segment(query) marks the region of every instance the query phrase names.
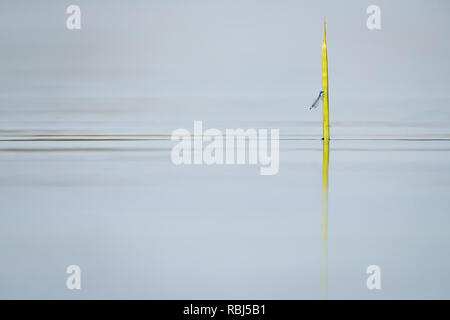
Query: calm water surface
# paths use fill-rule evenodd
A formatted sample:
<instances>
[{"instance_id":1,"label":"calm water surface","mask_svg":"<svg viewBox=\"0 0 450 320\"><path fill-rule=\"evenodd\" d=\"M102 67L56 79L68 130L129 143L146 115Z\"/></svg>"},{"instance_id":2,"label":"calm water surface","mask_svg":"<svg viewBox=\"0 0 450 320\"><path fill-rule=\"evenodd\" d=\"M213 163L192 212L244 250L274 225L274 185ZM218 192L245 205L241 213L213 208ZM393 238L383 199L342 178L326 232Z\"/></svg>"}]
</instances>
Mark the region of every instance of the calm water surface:
<instances>
[{"instance_id":1,"label":"calm water surface","mask_svg":"<svg viewBox=\"0 0 450 320\"><path fill-rule=\"evenodd\" d=\"M450 298L450 82L449 1L382 1L382 30L367 30L367 3L359 1L162 1L77 0L82 12L82 30L67 30L65 1L1 0L0 13L0 298L49 298L72 299L107 298L202 299L337 299ZM179 127L192 131L194 120L202 120L204 128L280 129L280 172L275 176L260 176L259 166L174 166L170 159L170 133ZM321 89L321 48L323 17L327 16L331 135L329 150L327 228L323 229L323 153L321 108L307 110ZM73 264L81 266L82 290L66 289L66 267ZM366 289L366 269L370 264L381 267L381 290Z\"/></svg>"},{"instance_id":2,"label":"calm water surface","mask_svg":"<svg viewBox=\"0 0 450 320\"><path fill-rule=\"evenodd\" d=\"M322 298L324 267L328 275L327 298L449 298L450 278L447 271L449 267L450 223L450 123L442 122L336 121L331 129L335 139L330 142L328 231L327 236L327 264L323 261L322 188L323 145L320 136L320 111L313 114L299 107L280 104L281 108L305 121L277 119L271 103L252 102L249 109L258 107L258 112L235 121L223 111L204 120L204 128L280 128L280 174L273 176L259 176L259 166L174 166L170 160L170 151L174 144L169 138L172 130L181 127L191 130L197 112L207 114L207 110L193 109L193 115L185 110L177 121L150 119L155 108L150 100L148 109L130 106L129 111L92 116L90 120L42 106L43 111L32 116L3 107L3 113L9 114L0 131L0 209L2 220L0 226L1 298L86 298L275 299ZM65 288L65 266L76 264L82 268L82 291L74 293ZM382 291L369 291L366 287L366 268L374 263L382 269ZM233 111L241 107L228 102ZM214 106L225 104L218 100Z\"/></svg>"}]
</instances>

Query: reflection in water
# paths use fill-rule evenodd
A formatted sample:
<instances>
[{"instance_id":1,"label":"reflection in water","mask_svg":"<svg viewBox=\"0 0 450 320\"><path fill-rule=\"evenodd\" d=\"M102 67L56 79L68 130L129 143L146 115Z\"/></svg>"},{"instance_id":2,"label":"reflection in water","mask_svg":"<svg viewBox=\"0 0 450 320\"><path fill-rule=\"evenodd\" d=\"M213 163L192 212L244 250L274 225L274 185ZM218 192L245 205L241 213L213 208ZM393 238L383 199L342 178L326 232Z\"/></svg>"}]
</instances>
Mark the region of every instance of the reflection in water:
<instances>
[{"instance_id":1,"label":"reflection in water","mask_svg":"<svg viewBox=\"0 0 450 320\"><path fill-rule=\"evenodd\" d=\"M328 178L329 156L329 140L325 139L323 142L323 201L322 218L323 238L322 261L322 298L325 299L327 298L327 294L328 274L328 251L327 244L328 204Z\"/></svg>"}]
</instances>

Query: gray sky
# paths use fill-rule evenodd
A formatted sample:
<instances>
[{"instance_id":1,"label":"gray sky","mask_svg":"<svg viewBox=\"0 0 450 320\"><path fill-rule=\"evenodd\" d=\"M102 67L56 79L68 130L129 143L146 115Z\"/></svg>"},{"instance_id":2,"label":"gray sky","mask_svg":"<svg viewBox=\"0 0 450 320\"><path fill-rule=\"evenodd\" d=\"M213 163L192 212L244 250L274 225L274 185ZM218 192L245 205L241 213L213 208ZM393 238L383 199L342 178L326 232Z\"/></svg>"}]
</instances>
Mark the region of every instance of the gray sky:
<instances>
[{"instance_id":1,"label":"gray sky","mask_svg":"<svg viewBox=\"0 0 450 320\"><path fill-rule=\"evenodd\" d=\"M366 119L368 112L374 119L386 117L411 120L424 120L422 111L432 107L431 120L449 120L450 116L447 106L449 100L450 44L448 35L450 21L447 17L450 5L448 1L242 1L43 1L35 2L14 0L0 2L0 36L2 40L0 54L0 106L14 103L19 107L26 103L21 97L73 97L79 96L110 97L126 96L139 97L205 97L228 98L274 97L292 100L292 104L301 107L313 101L321 87L321 49L323 16L327 16L328 29L331 119ZM82 31L66 30L66 6L77 3L82 10ZM366 28L366 7L374 3L381 7L382 30L372 32ZM286 113L286 118L294 117L303 118L309 115ZM414 115L409 115L409 108L418 108Z\"/></svg>"}]
</instances>

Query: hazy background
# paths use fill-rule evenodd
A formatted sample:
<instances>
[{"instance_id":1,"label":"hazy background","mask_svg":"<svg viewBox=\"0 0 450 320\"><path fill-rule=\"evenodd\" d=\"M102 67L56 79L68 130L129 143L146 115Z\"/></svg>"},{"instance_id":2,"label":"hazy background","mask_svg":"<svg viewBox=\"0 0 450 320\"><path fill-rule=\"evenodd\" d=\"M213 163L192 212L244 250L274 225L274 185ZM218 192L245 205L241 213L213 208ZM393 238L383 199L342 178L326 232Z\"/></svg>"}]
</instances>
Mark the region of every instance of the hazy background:
<instances>
[{"instance_id":1,"label":"hazy background","mask_svg":"<svg viewBox=\"0 0 450 320\"><path fill-rule=\"evenodd\" d=\"M188 123L196 116L202 119L245 120L262 119L320 120L318 113L304 112L304 107L313 101L321 87L321 46L324 16L328 17L328 34L331 116L333 121L445 121L449 119L447 104L449 95L450 43L448 37L450 22L447 15L450 4L446 1L376 1L382 12L382 30L370 31L366 27L368 1L245 1L76 1L82 11L82 30L66 30L66 7L74 2L67 1L2 1L0 8L1 28L0 73L1 120L7 128L14 127L13 121L52 121L54 126L66 121L93 121L93 116L101 114L102 120L110 122L153 120L158 123L174 119L174 115L189 110ZM222 99L220 103L209 103L211 98ZM270 105L270 111L261 106L261 101Z\"/></svg>"},{"instance_id":2,"label":"hazy background","mask_svg":"<svg viewBox=\"0 0 450 320\"><path fill-rule=\"evenodd\" d=\"M324 15L327 19L330 96L331 136L330 175L329 232L329 298L450 298L449 256L450 164L449 53L449 1L132 1L0 1L0 298L203 298L292 299L321 297L322 229L321 221L322 145L321 140L282 140L279 175L262 178L256 166L174 166L170 161L171 142L156 140L180 127L192 130L193 120L203 120L205 128L279 128L283 138L320 139L322 110L306 110L321 90L321 50ZM82 269L82 291L76 292L65 289L65 267L77 263ZM381 265L383 290L370 292L365 286L367 265ZM66 29L66 9L71 3L81 6L81 30ZM372 4L380 5L382 30L368 31L366 8Z\"/></svg>"}]
</instances>

